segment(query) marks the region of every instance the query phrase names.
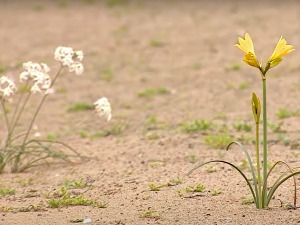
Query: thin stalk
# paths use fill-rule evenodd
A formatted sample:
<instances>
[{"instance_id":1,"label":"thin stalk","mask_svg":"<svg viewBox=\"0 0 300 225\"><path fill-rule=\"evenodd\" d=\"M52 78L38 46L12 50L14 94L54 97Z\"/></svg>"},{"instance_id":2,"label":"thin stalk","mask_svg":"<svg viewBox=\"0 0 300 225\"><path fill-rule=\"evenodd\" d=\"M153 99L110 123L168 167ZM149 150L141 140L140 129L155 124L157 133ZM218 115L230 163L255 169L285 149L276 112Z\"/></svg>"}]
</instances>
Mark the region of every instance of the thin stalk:
<instances>
[{"instance_id":1,"label":"thin stalk","mask_svg":"<svg viewBox=\"0 0 300 225\"><path fill-rule=\"evenodd\" d=\"M259 147L259 123L256 123L256 157L257 171L257 175L258 191L258 204L259 208L262 208L263 206L262 201L262 193L261 178L260 161L259 154L260 156Z\"/></svg>"},{"instance_id":2,"label":"thin stalk","mask_svg":"<svg viewBox=\"0 0 300 225\"><path fill-rule=\"evenodd\" d=\"M5 123L6 123L8 135L9 137L10 130L9 121L8 120L7 113L5 107L4 99L2 97L1 99L1 103L5 119Z\"/></svg>"},{"instance_id":3,"label":"thin stalk","mask_svg":"<svg viewBox=\"0 0 300 225\"><path fill-rule=\"evenodd\" d=\"M16 156L12 170L12 172L18 172L19 168L18 164L19 164L21 154L25 151L26 143L26 142L28 138L34 123L40 110L42 107L45 101L48 96L48 94L44 94L44 95L34 114L24 138L23 142L21 146L21 149L17 156ZM62 70L63 66L61 65L50 86L49 89L52 88L55 82L60 74L61 70Z\"/></svg>"},{"instance_id":4,"label":"thin stalk","mask_svg":"<svg viewBox=\"0 0 300 225\"><path fill-rule=\"evenodd\" d=\"M14 121L15 113L12 120L12 124L9 137L8 136L7 142L8 142L12 141L10 140L12 135L13 135L13 132L19 121L27 103L31 95L31 92L29 92L18 114L16 119ZM19 106L19 102L17 105L17 109Z\"/></svg>"},{"instance_id":5,"label":"thin stalk","mask_svg":"<svg viewBox=\"0 0 300 225\"><path fill-rule=\"evenodd\" d=\"M44 94L44 95L34 115L33 119L32 119L28 129L26 133L26 135L23 142L23 146L25 144L28 138L30 132L34 123L39 112L45 101L48 96L48 94ZM61 71L63 67L61 66L53 80L49 88L49 90L53 86Z\"/></svg>"},{"instance_id":6,"label":"thin stalk","mask_svg":"<svg viewBox=\"0 0 300 225\"><path fill-rule=\"evenodd\" d=\"M266 207L267 201L267 176L268 172L267 169L267 165L268 159L267 161L268 156L267 147L267 107L266 88L266 79L262 79L263 87L263 207Z\"/></svg>"},{"instance_id":7,"label":"thin stalk","mask_svg":"<svg viewBox=\"0 0 300 225\"><path fill-rule=\"evenodd\" d=\"M15 108L13 115L11 119L11 121L12 125L14 121L16 116L17 116L17 113L19 109L19 107L23 98L24 94L23 92L19 97L18 101ZM27 86L29 82L29 81L28 79L25 85L27 88Z\"/></svg>"}]
</instances>

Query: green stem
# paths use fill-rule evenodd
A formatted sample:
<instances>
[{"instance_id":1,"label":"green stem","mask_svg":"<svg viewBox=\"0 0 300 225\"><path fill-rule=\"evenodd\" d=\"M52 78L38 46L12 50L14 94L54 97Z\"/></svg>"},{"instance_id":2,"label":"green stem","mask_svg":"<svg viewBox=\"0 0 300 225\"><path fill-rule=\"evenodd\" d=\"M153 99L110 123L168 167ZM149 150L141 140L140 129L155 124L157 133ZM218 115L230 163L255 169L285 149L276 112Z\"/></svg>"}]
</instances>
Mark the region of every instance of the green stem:
<instances>
[{"instance_id":1,"label":"green stem","mask_svg":"<svg viewBox=\"0 0 300 225\"><path fill-rule=\"evenodd\" d=\"M258 191L258 204L259 208L262 208L263 206L262 202L263 202L262 198L262 194L261 179L260 161L259 154L260 156L259 147L259 123L256 123L256 157L257 171L257 175Z\"/></svg>"},{"instance_id":2,"label":"green stem","mask_svg":"<svg viewBox=\"0 0 300 225\"><path fill-rule=\"evenodd\" d=\"M11 143L11 138L13 134L13 132L19 121L27 103L31 95L31 92L29 92L24 102L23 103L21 108L18 114L16 120L15 118L14 120L15 116L14 114L12 121L12 124L9 137L7 140L9 146L10 141ZM18 101L17 108L19 108L19 103Z\"/></svg>"},{"instance_id":3,"label":"green stem","mask_svg":"<svg viewBox=\"0 0 300 225\"><path fill-rule=\"evenodd\" d=\"M44 95L34 115L33 119L32 119L28 129L22 145L24 145L26 142L28 138L30 132L34 123L39 112L45 101L48 96L48 94L44 94ZM49 90L53 86L61 71L63 67L61 66L53 80L49 88Z\"/></svg>"},{"instance_id":4,"label":"green stem","mask_svg":"<svg viewBox=\"0 0 300 225\"><path fill-rule=\"evenodd\" d=\"M17 124L13 122L16 120L15 119L15 118L17 115L17 113L19 109L19 107L23 98L24 94L22 91L21 95L20 95L14 111L13 115L11 119L11 122L12 124ZM29 81L28 79L25 85L25 87L27 87L29 82Z\"/></svg>"},{"instance_id":5,"label":"green stem","mask_svg":"<svg viewBox=\"0 0 300 225\"><path fill-rule=\"evenodd\" d=\"M21 155L24 153L26 146L26 142L28 138L34 123L40 110L42 107L45 101L48 96L48 93L45 93L43 97L31 121L27 131L24 138L23 142L21 146L21 149L15 159L14 164L12 170L12 172L18 172L19 170L19 164ZM53 80L49 88L49 89L52 88L55 82L60 74L63 67L64 66L61 66L58 71Z\"/></svg>"},{"instance_id":6,"label":"green stem","mask_svg":"<svg viewBox=\"0 0 300 225\"><path fill-rule=\"evenodd\" d=\"M10 130L9 121L8 120L7 113L5 107L4 99L2 97L1 99L1 103L4 115L7 128L8 135L9 137Z\"/></svg>"},{"instance_id":7,"label":"green stem","mask_svg":"<svg viewBox=\"0 0 300 225\"><path fill-rule=\"evenodd\" d=\"M266 101L267 103L266 94L266 79L262 79L263 87L263 185L264 183L263 190L263 207L266 207L267 201L267 173L268 175L267 166L267 162L268 164L267 157L268 154L267 149L267 108Z\"/></svg>"}]
</instances>

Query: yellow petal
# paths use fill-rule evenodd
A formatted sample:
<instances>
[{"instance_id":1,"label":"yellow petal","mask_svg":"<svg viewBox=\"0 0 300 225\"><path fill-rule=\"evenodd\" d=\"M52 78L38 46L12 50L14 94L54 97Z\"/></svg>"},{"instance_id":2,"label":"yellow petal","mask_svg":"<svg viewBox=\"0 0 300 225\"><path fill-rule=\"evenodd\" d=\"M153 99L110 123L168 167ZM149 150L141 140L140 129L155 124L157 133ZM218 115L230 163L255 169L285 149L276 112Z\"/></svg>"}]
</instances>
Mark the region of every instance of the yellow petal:
<instances>
[{"instance_id":1,"label":"yellow petal","mask_svg":"<svg viewBox=\"0 0 300 225\"><path fill-rule=\"evenodd\" d=\"M255 55L253 53L249 52L244 56L243 61L245 62L249 65L255 67L260 68L260 64L257 59Z\"/></svg>"},{"instance_id":2,"label":"yellow petal","mask_svg":"<svg viewBox=\"0 0 300 225\"><path fill-rule=\"evenodd\" d=\"M277 59L276 59L270 62L270 68L277 66L283 59L284 58L279 58Z\"/></svg>"},{"instance_id":3,"label":"yellow petal","mask_svg":"<svg viewBox=\"0 0 300 225\"><path fill-rule=\"evenodd\" d=\"M239 48L246 54L249 52L253 53L255 56L254 49L254 48L252 40L249 34L247 32L244 39L240 37L238 37L238 40L239 44L237 44L233 45Z\"/></svg>"},{"instance_id":4,"label":"yellow petal","mask_svg":"<svg viewBox=\"0 0 300 225\"><path fill-rule=\"evenodd\" d=\"M234 46L237 47L245 53L243 60L245 62L251 66L255 67L260 68L260 64L257 59L254 51L254 47L253 42L249 34L247 32L244 39L240 37L238 37L238 40L239 44L235 44Z\"/></svg>"},{"instance_id":5,"label":"yellow petal","mask_svg":"<svg viewBox=\"0 0 300 225\"><path fill-rule=\"evenodd\" d=\"M278 42L268 62L270 65L270 67L273 67L277 65L282 61L282 57L283 57L293 51L294 51L293 46L291 45L287 45L287 43L285 39L281 37Z\"/></svg>"}]
</instances>

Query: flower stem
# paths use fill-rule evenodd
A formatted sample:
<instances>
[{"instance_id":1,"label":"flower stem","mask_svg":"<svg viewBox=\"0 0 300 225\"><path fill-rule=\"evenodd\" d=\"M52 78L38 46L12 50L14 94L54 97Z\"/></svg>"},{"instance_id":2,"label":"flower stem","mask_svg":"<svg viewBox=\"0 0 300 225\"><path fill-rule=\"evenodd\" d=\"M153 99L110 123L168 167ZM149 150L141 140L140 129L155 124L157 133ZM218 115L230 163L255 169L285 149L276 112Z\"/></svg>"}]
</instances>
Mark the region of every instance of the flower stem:
<instances>
[{"instance_id":1,"label":"flower stem","mask_svg":"<svg viewBox=\"0 0 300 225\"><path fill-rule=\"evenodd\" d=\"M23 143L22 143L20 152L18 154L15 159L14 164L12 168L12 172L18 172L19 170L19 163L21 155L24 153L26 145L26 142L28 138L34 123L40 110L42 107L48 95L48 93L45 93L40 103L37 108L31 121L27 131L24 138ZM61 65L50 86L49 89L52 88L55 82L60 74L63 67L62 65Z\"/></svg>"},{"instance_id":2,"label":"flower stem","mask_svg":"<svg viewBox=\"0 0 300 225\"><path fill-rule=\"evenodd\" d=\"M40 110L43 105L43 104L48 96L48 94L44 94L44 95L34 115L33 119L32 119L28 129L22 145L24 145L26 142L28 138L28 137L33 125ZM53 80L49 88L49 89L52 88L62 69L62 66L61 66Z\"/></svg>"},{"instance_id":3,"label":"flower stem","mask_svg":"<svg viewBox=\"0 0 300 225\"><path fill-rule=\"evenodd\" d=\"M259 123L256 123L256 157L257 171L257 175L258 191L258 202L259 208L262 208L263 206L262 202L263 202L262 198L262 194L261 179L260 161L259 154L260 156L259 147Z\"/></svg>"},{"instance_id":4,"label":"flower stem","mask_svg":"<svg viewBox=\"0 0 300 225\"><path fill-rule=\"evenodd\" d=\"M10 128L8 119L6 110L4 100L5 99L1 98L1 103L4 115L7 128L8 136L10 132Z\"/></svg>"},{"instance_id":5,"label":"flower stem","mask_svg":"<svg viewBox=\"0 0 300 225\"><path fill-rule=\"evenodd\" d=\"M17 115L17 113L19 109L19 107L22 101L24 94L22 91L21 95L20 95L14 111L13 115L11 119L11 123L13 124L16 124L17 122L14 123L15 119ZM25 87L27 87L29 82L29 81L28 79L25 85ZM13 125L12 126L13 128Z\"/></svg>"},{"instance_id":6,"label":"flower stem","mask_svg":"<svg viewBox=\"0 0 300 225\"><path fill-rule=\"evenodd\" d=\"M267 162L268 164L267 157L268 154L267 149L267 118L266 93L266 79L262 79L263 87L263 185L264 183L263 190L263 207L267 207L267 167Z\"/></svg>"},{"instance_id":7,"label":"flower stem","mask_svg":"<svg viewBox=\"0 0 300 225\"><path fill-rule=\"evenodd\" d=\"M13 134L13 132L19 121L19 119L20 119L23 112L31 95L31 92L29 92L26 98L23 103L21 108L18 114L16 119L15 120L15 115L18 113L14 113L13 117L12 121L11 119L12 124L9 137L8 136L7 142L9 146L10 141L11 143L11 138ZM17 108L19 108L20 101L19 103L18 101ZM22 95L23 97L23 94Z\"/></svg>"}]
</instances>

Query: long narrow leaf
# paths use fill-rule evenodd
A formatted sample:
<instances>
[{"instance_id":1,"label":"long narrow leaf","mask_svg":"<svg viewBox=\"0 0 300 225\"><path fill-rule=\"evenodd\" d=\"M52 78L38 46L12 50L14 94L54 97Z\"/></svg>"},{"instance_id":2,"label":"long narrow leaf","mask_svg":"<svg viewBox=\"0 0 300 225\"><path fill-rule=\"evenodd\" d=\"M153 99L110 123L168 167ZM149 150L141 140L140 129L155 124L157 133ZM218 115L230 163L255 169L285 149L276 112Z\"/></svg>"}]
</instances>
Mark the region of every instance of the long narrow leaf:
<instances>
[{"instance_id":1,"label":"long narrow leaf","mask_svg":"<svg viewBox=\"0 0 300 225\"><path fill-rule=\"evenodd\" d=\"M190 174L199 168L207 164L212 163L224 163L229 165L238 171L242 176L247 183L249 187L254 200L257 206L258 204L258 202L255 194L251 184L248 179L242 171L236 166L231 163L228 162L223 160L213 160L200 164L192 169L192 170L189 171L187 175L189 176Z\"/></svg>"},{"instance_id":2,"label":"long narrow leaf","mask_svg":"<svg viewBox=\"0 0 300 225\"><path fill-rule=\"evenodd\" d=\"M276 186L277 183L280 182L281 178L283 178L288 172L293 173L293 170L286 162L282 161L277 161L272 167L268 173L267 176L267 180L269 176L273 170L277 165L282 164L286 166L287 168L288 166L288 171L281 175L276 181L273 186ZM293 176L294 188L294 207L296 207L297 191L297 187L296 180L295 176ZM272 196L269 196L270 192L269 193L267 199L272 198ZM267 200L267 204L269 203Z\"/></svg>"},{"instance_id":3,"label":"long narrow leaf","mask_svg":"<svg viewBox=\"0 0 300 225\"><path fill-rule=\"evenodd\" d=\"M255 195L258 196L259 196L258 193L257 180L257 176L256 178L255 172L252 161L248 152L246 149L241 143L235 141L233 142L232 142L228 145L226 150L229 150L230 146L234 144L238 145L244 153L246 157L249 164L253 179L255 191ZM261 171L257 171L258 173ZM257 203L258 205L258 202Z\"/></svg>"},{"instance_id":4,"label":"long narrow leaf","mask_svg":"<svg viewBox=\"0 0 300 225\"><path fill-rule=\"evenodd\" d=\"M295 171L297 172L290 172L290 174L285 176L283 179L282 176L278 179L277 180L274 184L270 190L268 194L267 199L266 205L268 205L272 197L279 186L291 177L293 177L300 174L300 171ZM299 169L300 169L299 167L295 168L292 171L296 169ZM285 174L289 172L288 170ZM296 208L296 205L295 206Z\"/></svg>"}]
</instances>

